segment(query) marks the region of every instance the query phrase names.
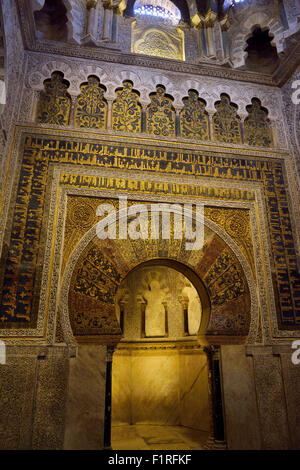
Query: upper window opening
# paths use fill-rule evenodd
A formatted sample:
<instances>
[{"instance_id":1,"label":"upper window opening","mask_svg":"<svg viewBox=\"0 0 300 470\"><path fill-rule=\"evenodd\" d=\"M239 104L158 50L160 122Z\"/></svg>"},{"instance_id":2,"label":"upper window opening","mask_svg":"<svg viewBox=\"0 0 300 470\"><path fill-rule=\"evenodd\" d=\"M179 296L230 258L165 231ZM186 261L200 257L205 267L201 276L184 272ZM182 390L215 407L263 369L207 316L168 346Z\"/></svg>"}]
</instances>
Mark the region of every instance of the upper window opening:
<instances>
[{"instance_id":1,"label":"upper window opening","mask_svg":"<svg viewBox=\"0 0 300 470\"><path fill-rule=\"evenodd\" d=\"M234 6L245 2L245 0L225 0L224 4L225 8L228 7L234 7Z\"/></svg>"},{"instance_id":2,"label":"upper window opening","mask_svg":"<svg viewBox=\"0 0 300 470\"><path fill-rule=\"evenodd\" d=\"M173 24L177 24L181 18L181 14L179 9L169 0L164 0L164 6L161 6L162 1L156 0L137 0L134 5L134 15L142 15L159 18L165 20L169 20Z\"/></svg>"},{"instance_id":3,"label":"upper window opening","mask_svg":"<svg viewBox=\"0 0 300 470\"><path fill-rule=\"evenodd\" d=\"M258 71L262 73L272 73L276 69L279 64L279 59L276 47L273 45L271 43L273 39L268 29L262 31L261 27L256 27L253 31L251 37L247 41L247 46L245 50L248 54L245 63L247 69L249 70Z\"/></svg>"}]
</instances>

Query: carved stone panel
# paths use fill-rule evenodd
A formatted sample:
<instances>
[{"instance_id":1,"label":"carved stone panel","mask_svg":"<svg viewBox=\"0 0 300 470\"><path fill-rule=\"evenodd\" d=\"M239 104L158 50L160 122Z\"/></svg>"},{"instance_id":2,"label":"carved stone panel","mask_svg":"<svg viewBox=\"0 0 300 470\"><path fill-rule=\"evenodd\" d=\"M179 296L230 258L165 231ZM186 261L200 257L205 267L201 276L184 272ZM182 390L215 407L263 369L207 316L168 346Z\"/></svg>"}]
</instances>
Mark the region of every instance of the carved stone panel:
<instances>
[{"instance_id":1,"label":"carved stone panel","mask_svg":"<svg viewBox=\"0 0 300 470\"><path fill-rule=\"evenodd\" d=\"M99 79L95 76L89 76L87 82L81 85L81 92L76 101L74 119L75 126L93 128L106 128L107 114L107 104L104 97L105 87L101 86Z\"/></svg>"},{"instance_id":2,"label":"carved stone panel","mask_svg":"<svg viewBox=\"0 0 300 470\"><path fill-rule=\"evenodd\" d=\"M235 105L230 102L229 96L225 94L221 94L221 99L215 103L216 112L213 117L213 126L214 136L215 140L222 142L229 143L242 143L242 137L241 132L240 119L237 114L237 110Z\"/></svg>"},{"instance_id":3,"label":"carved stone panel","mask_svg":"<svg viewBox=\"0 0 300 470\"><path fill-rule=\"evenodd\" d=\"M184 36L181 30L175 27L169 28L164 25L164 27L158 27L158 25L141 25L135 22L132 27L132 47L131 45L132 52L142 54L170 59L184 60Z\"/></svg>"},{"instance_id":4,"label":"carved stone panel","mask_svg":"<svg viewBox=\"0 0 300 470\"><path fill-rule=\"evenodd\" d=\"M156 88L156 92L150 94L150 98L151 102L148 106L146 112L146 124L147 132L150 134L168 136L175 136L175 111L172 105L172 98L165 94L165 87L159 84Z\"/></svg>"},{"instance_id":5,"label":"carved stone panel","mask_svg":"<svg viewBox=\"0 0 300 470\"><path fill-rule=\"evenodd\" d=\"M198 99L198 92L194 90L188 90L188 97L183 98L184 107L180 113L180 136L187 137L198 138L202 140L206 140L209 139L209 121L207 112L205 110L206 101Z\"/></svg>"},{"instance_id":6,"label":"carved stone panel","mask_svg":"<svg viewBox=\"0 0 300 470\"><path fill-rule=\"evenodd\" d=\"M69 118L71 106L71 99L67 91L69 85L67 81L63 79L63 74L59 72L53 72L51 78L45 81L44 86L44 90L40 94L37 109L37 116L36 118L37 122L61 125L67 125L69 122Z\"/></svg>"},{"instance_id":7,"label":"carved stone panel","mask_svg":"<svg viewBox=\"0 0 300 470\"><path fill-rule=\"evenodd\" d=\"M244 122L245 140L247 144L256 146L271 147L272 145L272 136L270 127L269 122L267 118L267 110L261 106L260 100L253 98L252 101L252 105L247 106L248 116Z\"/></svg>"},{"instance_id":8,"label":"carved stone panel","mask_svg":"<svg viewBox=\"0 0 300 470\"><path fill-rule=\"evenodd\" d=\"M141 132L142 128L142 113L141 106L139 102L139 93L133 89L133 85L131 81L125 80L123 83L123 87L116 90L117 97L112 106L112 126L113 130L128 132Z\"/></svg>"}]
</instances>

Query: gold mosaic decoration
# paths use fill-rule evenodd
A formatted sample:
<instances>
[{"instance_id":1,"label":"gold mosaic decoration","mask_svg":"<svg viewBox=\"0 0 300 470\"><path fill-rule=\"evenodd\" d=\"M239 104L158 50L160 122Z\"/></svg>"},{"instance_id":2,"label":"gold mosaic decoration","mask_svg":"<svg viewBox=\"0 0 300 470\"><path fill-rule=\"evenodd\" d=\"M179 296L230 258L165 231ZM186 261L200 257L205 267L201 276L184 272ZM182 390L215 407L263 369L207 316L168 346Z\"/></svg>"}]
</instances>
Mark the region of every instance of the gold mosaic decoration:
<instances>
[{"instance_id":1,"label":"gold mosaic decoration","mask_svg":"<svg viewBox=\"0 0 300 470\"><path fill-rule=\"evenodd\" d=\"M101 86L98 78L92 75L88 77L88 82L81 84L81 92L76 101L74 116L74 123L76 127L99 128L103 129L106 128L107 116L107 104L104 97L105 87Z\"/></svg>"},{"instance_id":2,"label":"gold mosaic decoration","mask_svg":"<svg viewBox=\"0 0 300 470\"><path fill-rule=\"evenodd\" d=\"M206 217L214 222L219 226L234 240L241 250L249 263L252 273L255 278L255 269L253 247L251 236L250 222L249 217L249 210L245 209L240 209L234 208L234 209L210 207L205 206L205 217Z\"/></svg>"},{"instance_id":3,"label":"gold mosaic decoration","mask_svg":"<svg viewBox=\"0 0 300 470\"><path fill-rule=\"evenodd\" d=\"M147 260L157 258L178 260L193 267L207 287L211 302L211 328L215 331L221 331L226 334L234 334L244 335L248 333L250 317L250 306L249 293L246 279L237 258L222 239L208 228L205 228L205 246L196 253L186 250L184 240L174 240L172 234L170 239L112 239L101 240L96 237L90 242L80 257L73 272L69 297L69 306L70 318L73 331L76 336L102 334L118 334L118 327L114 305L116 291L121 281L134 267ZM64 269L70 255L79 241L86 232L100 220L96 215L96 209L100 203L111 203L118 210L118 199L72 196L68 199L63 260ZM216 208L216 212L223 218L222 208ZM128 201L129 207L137 201ZM231 209L232 215L236 209ZM88 215L86 220L84 213Z\"/></svg>"},{"instance_id":4,"label":"gold mosaic decoration","mask_svg":"<svg viewBox=\"0 0 300 470\"><path fill-rule=\"evenodd\" d=\"M216 141L228 143L242 143L241 127L240 123L240 119L237 113L237 108L234 104L230 102L229 96L225 94L221 94L221 99L215 103L216 112L213 117L213 127L214 137Z\"/></svg>"},{"instance_id":5,"label":"gold mosaic decoration","mask_svg":"<svg viewBox=\"0 0 300 470\"><path fill-rule=\"evenodd\" d=\"M205 206L204 214L206 218L214 222L234 240L241 250L248 262L251 268L253 276L256 276L249 215L249 210L247 209L217 207ZM80 196L68 196L68 208L65 229L64 250L62 264L62 273L70 255L76 245L87 231L99 221L96 212L99 202L99 198L92 197L88 198ZM173 238L173 219L171 225L172 232L170 239L172 242L168 244L168 256L173 257L181 248L182 240L177 240ZM149 239L145 247L149 258L154 257L157 250L157 241ZM116 200L110 198L109 202L115 206L117 211L118 205ZM192 259L193 251L189 259L189 263L193 263ZM215 192L213 197L218 198L219 194ZM128 200L128 207L135 202L129 201ZM247 196L251 201L251 194ZM115 243L119 244L116 239ZM197 193L193 196L197 197Z\"/></svg>"},{"instance_id":6,"label":"gold mosaic decoration","mask_svg":"<svg viewBox=\"0 0 300 470\"><path fill-rule=\"evenodd\" d=\"M184 60L184 33L178 28L164 28L164 30L143 24L139 24L138 22L133 22L132 26L131 47L133 53L143 54L151 56L155 56L169 59Z\"/></svg>"},{"instance_id":7,"label":"gold mosaic decoration","mask_svg":"<svg viewBox=\"0 0 300 470\"><path fill-rule=\"evenodd\" d=\"M36 121L42 123L47 123L59 125L68 125L71 107L71 99L67 91L69 85L67 81L63 79L63 74L60 72L53 72L50 79L47 79L44 83L44 91L41 91L37 107Z\"/></svg>"},{"instance_id":8,"label":"gold mosaic decoration","mask_svg":"<svg viewBox=\"0 0 300 470\"><path fill-rule=\"evenodd\" d=\"M267 111L265 108L261 107L261 103L259 99L253 97L252 101L252 105L247 106L248 116L244 122L245 140L248 145L268 147L272 147L272 136L270 127L269 122L267 118Z\"/></svg>"},{"instance_id":9,"label":"gold mosaic decoration","mask_svg":"<svg viewBox=\"0 0 300 470\"><path fill-rule=\"evenodd\" d=\"M156 86L156 92L150 94L150 98L151 102L148 106L146 110L146 123L147 133L156 135L169 136L175 136L175 111L172 105L172 98L165 94L165 87L161 85Z\"/></svg>"},{"instance_id":10,"label":"gold mosaic decoration","mask_svg":"<svg viewBox=\"0 0 300 470\"><path fill-rule=\"evenodd\" d=\"M61 175L59 184L68 187L127 192L132 191L145 194L176 195L226 200L255 201L255 196L252 190L243 190L236 188L213 188L214 181L244 181L262 184L265 193L266 219L269 229L274 270L274 288L277 292L278 323L280 328L300 329L300 282L291 221L288 209L288 196L285 190L285 168L281 159L259 158L245 158L244 156L224 157L207 152L177 151L111 144L86 140L56 139L52 136L43 137L28 135L25 139L15 202L7 252L4 253L0 278L2 289L0 321L4 328L35 328L39 311L41 276L40 265L44 250L42 233L45 210L45 197L49 182L49 172L54 165L68 165L68 171ZM160 176L154 181L106 177L99 171L99 175L73 174L71 166L82 165L86 167L129 169L137 171L162 172L172 175L190 175L211 178L212 187L185 184L175 180L171 182L162 182ZM238 245L240 236L244 229L241 216L238 220L224 213L224 222ZM130 253L135 249L138 257L145 253L145 243L140 239L135 245L131 245L128 255L120 248L127 260L132 259ZM159 250L160 257L176 256L177 246L172 245L169 253L166 239L162 240ZM74 214L75 220L79 221L83 214L86 219L92 217L92 209L87 214L79 208L78 216ZM157 247L153 244L146 249L147 257L153 257L157 252ZM201 260L201 265L194 267L202 279L206 272L205 265ZM205 256L211 260L217 252L212 244ZM191 262L191 258L187 261L182 251L180 257L183 262ZM221 319L223 307L218 310ZM226 314L228 306L223 305ZM246 310L241 303L241 309Z\"/></svg>"},{"instance_id":11,"label":"gold mosaic decoration","mask_svg":"<svg viewBox=\"0 0 300 470\"><path fill-rule=\"evenodd\" d=\"M209 120L208 115L205 109L206 104L204 100L199 99L198 92L194 90L188 90L188 97L183 98L184 107L180 113L180 135L184 137L191 137L198 138L204 140L209 140Z\"/></svg>"},{"instance_id":12,"label":"gold mosaic decoration","mask_svg":"<svg viewBox=\"0 0 300 470\"><path fill-rule=\"evenodd\" d=\"M141 106L139 102L139 93L133 89L133 85L131 81L125 80L123 83L123 88L115 90L117 97L112 106L112 126L113 130L121 131L126 132L142 132L142 113Z\"/></svg>"}]
</instances>

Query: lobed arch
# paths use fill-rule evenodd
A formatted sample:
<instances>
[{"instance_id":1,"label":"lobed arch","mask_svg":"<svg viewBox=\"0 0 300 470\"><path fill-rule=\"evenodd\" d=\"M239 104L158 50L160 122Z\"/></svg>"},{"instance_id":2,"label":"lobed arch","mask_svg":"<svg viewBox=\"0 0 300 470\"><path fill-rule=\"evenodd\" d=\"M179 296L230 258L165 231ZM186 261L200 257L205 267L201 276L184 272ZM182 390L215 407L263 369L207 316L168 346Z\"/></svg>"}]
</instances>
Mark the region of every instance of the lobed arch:
<instances>
[{"instance_id":1,"label":"lobed arch","mask_svg":"<svg viewBox=\"0 0 300 470\"><path fill-rule=\"evenodd\" d=\"M262 32L268 30L271 37L273 37L271 45L276 47L278 53L283 52L284 48L283 26L280 23L279 19L271 18L263 12L256 12L249 16L242 24L242 26L239 25L234 38L234 45L231 50L231 58L233 65L235 68L244 66L248 54L245 50L247 46L247 40L252 36L253 32L256 28L261 28Z\"/></svg>"},{"instance_id":2,"label":"lobed arch","mask_svg":"<svg viewBox=\"0 0 300 470\"><path fill-rule=\"evenodd\" d=\"M250 266L239 248L230 236L211 220L205 219L205 226L215 234L212 249L216 254L216 260L225 249L234 260L234 267L243 281L246 291L236 300L228 300L222 305L216 305L211 294L211 286L208 285L205 270L205 263L200 267L194 259L193 263L186 260L184 253L180 253L176 256L149 256L144 248L139 250L139 260L132 259L127 265L120 257L120 249L114 240L98 240L95 224L82 238L73 251L66 266L59 290L58 313L65 341L72 345L88 343L103 344L107 343L116 344L121 340L121 332L115 310L115 296L119 286L129 273L142 265L162 265L172 267L185 275L196 288L204 307L202 320L199 332L200 337L204 343L219 344L223 342L228 343L242 343L255 341L259 324L259 310L256 286ZM113 286L109 286L108 303L90 302L80 295L76 297L74 293L74 287L77 274L81 272L80 277L85 278L80 270L89 255L96 252L95 250L106 258L104 264L109 271ZM87 311L97 314L105 328L89 328L78 329L78 312L82 307ZM226 328L226 323L232 322L234 308L243 310L245 314L241 324L234 329ZM216 289L220 292L227 278L222 275L217 284ZM117 271L114 263L107 263L107 256L117 261ZM76 312L72 309L76 305ZM122 249L126 250L125 243Z\"/></svg>"},{"instance_id":3,"label":"lobed arch","mask_svg":"<svg viewBox=\"0 0 300 470\"><path fill-rule=\"evenodd\" d=\"M59 25L60 27L64 22L65 30L63 33L65 40L79 44L83 35L85 22L86 8L86 4L85 0L58 0L56 9L60 8L62 12ZM31 9L37 32L39 32L39 17L46 5L46 0L30 0ZM46 39L48 35L55 34L55 27L54 30L50 27L47 33L46 30ZM53 26L57 27L57 23Z\"/></svg>"},{"instance_id":4,"label":"lobed arch","mask_svg":"<svg viewBox=\"0 0 300 470\"><path fill-rule=\"evenodd\" d=\"M247 87L233 87L227 82L220 84L220 81L193 78L187 77L182 80L178 81L175 76L161 72L142 75L138 69L134 71L130 68L123 68L122 72L109 75L105 69L97 65L81 65L77 67L75 72L72 66L72 62L58 60L44 63L41 67L32 71L28 76L26 85L36 92L43 90L43 81L50 77L52 72L56 71L60 71L64 73L64 78L70 82L69 93L75 95L80 94L80 84L87 80L88 75L97 75L102 83L107 87L107 95L113 97L115 89L121 86L124 80L129 80L133 81L135 87L140 91L142 101L147 101L149 93L155 90L155 86L159 83L165 86L167 90L171 91L174 96L174 105L180 107L182 98L186 93L189 88L196 89L207 102L209 110L214 111L214 102L219 99L220 93L224 92L230 94L231 100L238 104L240 110L245 114L246 112L245 106L250 103L252 95ZM274 101L273 96L265 87L255 88L255 94L269 110L269 116L273 119L279 119L277 101Z\"/></svg>"},{"instance_id":5,"label":"lobed arch","mask_svg":"<svg viewBox=\"0 0 300 470\"><path fill-rule=\"evenodd\" d=\"M195 288L201 301L202 309L201 320L198 335L202 336L206 334L205 333L209 324L211 309L210 299L205 286L201 279L191 267L184 263L175 259L167 258L155 258L143 261L135 266L128 272L122 280L120 284L121 285L131 273L145 267L155 267L157 266L170 268L184 275L192 284Z\"/></svg>"},{"instance_id":6,"label":"lobed arch","mask_svg":"<svg viewBox=\"0 0 300 470\"><path fill-rule=\"evenodd\" d=\"M135 90L138 94L140 103L146 112L145 125L143 126L148 134L154 134L149 130L152 126L150 117L148 116L147 111L152 104L153 97L157 94L159 89L164 89L165 100L162 100L159 106L163 107L167 107L167 101L172 102L171 110L174 115L172 118L172 129L154 133L165 136L174 137L180 134L179 129L175 126L176 115L182 111L182 103L180 103L188 91L194 90L199 93L195 87L185 91L185 95L183 97L178 90L174 90L173 95L168 94L172 84L167 78L160 74L157 74L151 78L151 83L156 83L156 93L152 86L146 90L144 86L141 90L136 88L133 80L123 80L122 84L126 81L130 81ZM51 78L46 78L43 82L43 86L50 81L55 74L61 76L62 83L68 83L67 87L68 98L69 96L71 109L82 92L82 87L93 75L97 79L103 88L105 95L103 99L108 105L109 109L116 98L118 86L113 89L111 80L105 80L107 74L104 74L104 83L100 67L86 67L80 73L81 80L74 82L70 76L70 69L66 66L58 69L51 73ZM266 147L270 147L274 146L274 140L268 130L264 143L256 142L261 115L259 115L253 129L253 138L251 142L251 146ZM203 92L203 87L201 87L202 91L199 98L204 99L207 113L216 113L211 108L213 102L215 107L219 101L211 101L219 96L215 94L207 96L209 94ZM238 110L240 105L236 103L235 97L231 100L229 87L225 85L220 91L220 99L226 95L231 106ZM31 82L34 86L36 90L40 90L40 83L42 78L42 74L37 74L31 77ZM70 112L65 118L62 125L73 125L77 126L72 117L74 113ZM269 117L266 125L275 133L276 125L271 121L269 110L265 107L261 108L267 110ZM61 104L54 94L51 98L51 107L60 108ZM36 100L37 107L40 107L40 102L45 94L45 90L41 90ZM244 96L243 102L242 111L248 112L249 104ZM243 144L244 143L248 144L241 133L240 138L235 143ZM43 73L53 68L53 64L46 64L43 69ZM39 120L39 122L49 122L56 125L56 119L54 115L52 121L47 121ZM245 115L241 117L239 126L244 124ZM101 126L105 130L111 123L105 121L105 125ZM217 141L221 141L212 134L211 139ZM91 98L96 104L96 97ZM37 120L36 110L33 114ZM195 138L202 140L198 134ZM86 76L87 80L81 82ZM195 85L197 82L189 82ZM70 78L71 82L65 79ZM71 116L71 121L70 123L69 116ZM90 73L95 70L96 73ZM122 78L126 76L125 72ZM104 85L107 84L108 88ZM257 95L258 99L262 102Z\"/></svg>"}]
</instances>

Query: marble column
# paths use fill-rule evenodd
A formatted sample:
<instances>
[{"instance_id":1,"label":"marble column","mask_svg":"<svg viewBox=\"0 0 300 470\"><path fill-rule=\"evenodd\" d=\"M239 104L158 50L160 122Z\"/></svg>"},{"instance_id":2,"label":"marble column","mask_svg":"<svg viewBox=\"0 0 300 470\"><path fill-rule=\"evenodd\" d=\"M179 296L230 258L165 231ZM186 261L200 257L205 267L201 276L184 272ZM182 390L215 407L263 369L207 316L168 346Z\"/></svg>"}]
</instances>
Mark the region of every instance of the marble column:
<instances>
[{"instance_id":1,"label":"marble column","mask_svg":"<svg viewBox=\"0 0 300 470\"><path fill-rule=\"evenodd\" d=\"M225 15L221 20L220 18L219 22L220 42L222 51L222 56L224 61L229 61L230 59L230 43L228 34L228 30L230 26L228 15Z\"/></svg>"},{"instance_id":2,"label":"marble column","mask_svg":"<svg viewBox=\"0 0 300 470\"><path fill-rule=\"evenodd\" d=\"M108 130L112 129L112 111L113 99L107 98L107 118L106 127Z\"/></svg>"},{"instance_id":3,"label":"marble column","mask_svg":"<svg viewBox=\"0 0 300 470\"><path fill-rule=\"evenodd\" d=\"M111 449L111 405L112 383L112 365L113 353L115 349L115 345L107 345L106 364L106 376L105 399L105 406L104 429L104 449Z\"/></svg>"},{"instance_id":4,"label":"marble column","mask_svg":"<svg viewBox=\"0 0 300 470\"><path fill-rule=\"evenodd\" d=\"M74 126L74 120L75 108L76 104L77 96L71 95L71 107L69 121L69 125Z\"/></svg>"},{"instance_id":5,"label":"marble column","mask_svg":"<svg viewBox=\"0 0 300 470\"><path fill-rule=\"evenodd\" d=\"M209 128L210 140L215 141L213 125L213 117L216 111L217 110L207 110L209 117Z\"/></svg>"},{"instance_id":6,"label":"marble column","mask_svg":"<svg viewBox=\"0 0 300 470\"><path fill-rule=\"evenodd\" d=\"M279 0L279 7L281 20L284 30L288 30L289 26L287 17L283 0Z\"/></svg>"},{"instance_id":7,"label":"marble column","mask_svg":"<svg viewBox=\"0 0 300 470\"><path fill-rule=\"evenodd\" d=\"M111 41L112 37L112 29L113 11L109 3L104 1L103 5L104 9L103 19L103 23L102 40L106 40Z\"/></svg>"},{"instance_id":8,"label":"marble column","mask_svg":"<svg viewBox=\"0 0 300 470\"><path fill-rule=\"evenodd\" d=\"M208 23L205 29L207 46L207 54L208 58L213 58L216 56L215 43L214 33L213 28L213 24L209 23Z\"/></svg>"},{"instance_id":9,"label":"marble column","mask_svg":"<svg viewBox=\"0 0 300 470\"><path fill-rule=\"evenodd\" d=\"M208 446L215 449L226 449L224 428L223 407L220 366L220 346L210 346L204 349L208 359L208 365L211 394L212 414L212 424L211 435L209 439Z\"/></svg>"},{"instance_id":10,"label":"marble column","mask_svg":"<svg viewBox=\"0 0 300 470\"><path fill-rule=\"evenodd\" d=\"M205 25L201 24L198 28L199 32L199 54L200 58L208 56L207 55L207 48L205 30Z\"/></svg>"},{"instance_id":11,"label":"marble column","mask_svg":"<svg viewBox=\"0 0 300 470\"><path fill-rule=\"evenodd\" d=\"M223 56L224 60L229 60L230 57L229 44L228 29L229 25L227 21L223 21L219 24L221 25L221 38L222 42Z\"/></svg>"},{"instance_id":12,"label":"marble column","mask_svg":"<svg viewBox=\"0 0 300 470\"><path fill-rule=\"evenodd\" d=\"M95 36L95 26L96 12L97 0L89 0L87 3L87 12L86 31L86 35L93 37Z\"/></svg>"},{"instance_id":13,"label":"marble column","mask_svg":"<svg viewBox=\"0 0 300 470\"><path fill-rule=\"evenodd\" d=\"M180 135L180 112L182 108L182 105L176 106L173 105L175 110L175 135L178 136Z\"/></svg>"},{"instance_id":14,"label":"marble column","mask_svg":"<svg viewBox=\"0 0 300 470\"><path fill-rule=\"evenodd\" d=\"M185 298L181 296L179 299L180 302L182 306L183 315L184 319L184 334L188 336L189 335L188 320L188 306L189 302L188 299Z\"/></svg>"},{"instance_id":15,"label":"marble column","mask_svg":"<svg viewBox=\"0 0 300 470\"><path fill-rule=\"evenodd\" d=\"M296 14L298 18L299 20L300 18L300 0L296 0Z\"/></svg>"},{"instance_id":16,"label":"marble column","mask_svg":"<svg viewBox=\"0 0 300 470\"><path fill-rule=\"evenodd\" d=\"M119 302L120 312L120 317L119 321L122 334L124 334L124 322L125 308L126 302L122 301Z\"/></svg>"},{"instance_id":17,"label":"marble column","mask_svg":"<svg viewBox=\"0 0 300 470\"><path fill-rule=\"evenodd\" d=\"M88 0L86 4L86 17L85 21L84 34L81 40L81 43L87 46L93 46L97 44L97 28L98 30L97 23L98 16L97 9L97 4L98 0Z\"/></svg>"},{"instance_id":18,"label":"marble column","mask_svg":"<svg viewBox=\"0 0 300 470\"><path fill-rule=\"evenodd\" d=\"M117 42L118 28L118 19L117 8L114 8L113 10L112 19L111 36L112 43L113 42Z\"/></svg>"},{"instance_id":19,"label":"marble column","mask_svg":"<svg viewBox=\"0 0 300 470\"><path fill-rule=\"evenodd\" d=\"M141 131L143 132L147 132L146 114L146 111L148 106L148 102L142 102L140 99L140 103L142 107L142 127Z\"/></svg>"},{"instance_id":20,"label":"marble column","mask_svg":"<svg viewBox=\"0 0 300 470\"><path fill-rule=\"evenodd\" d=\"M240 122L240 127L241 131L242 141L244 144L247 144L245 137L245 135L244 122L248 115L245 113L239 112Z\"/></svg>"}]
</instances>

